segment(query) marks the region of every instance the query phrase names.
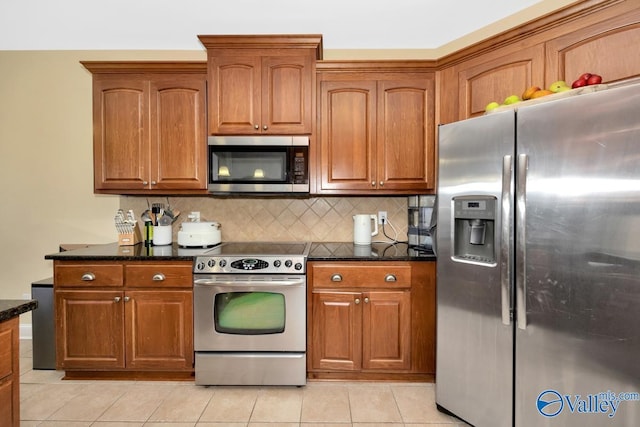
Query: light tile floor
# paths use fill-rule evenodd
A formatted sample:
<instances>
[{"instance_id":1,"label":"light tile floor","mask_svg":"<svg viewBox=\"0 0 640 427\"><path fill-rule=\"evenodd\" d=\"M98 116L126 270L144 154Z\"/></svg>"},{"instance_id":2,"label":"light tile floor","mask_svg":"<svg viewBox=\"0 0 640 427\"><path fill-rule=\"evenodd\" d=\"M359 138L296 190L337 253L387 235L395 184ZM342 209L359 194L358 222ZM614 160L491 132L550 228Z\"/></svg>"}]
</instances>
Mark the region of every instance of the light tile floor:
<instances>
[{"instance_id":1,"label":"light tile floor","mask_svg":"<svg viewBox=\"0 0 640 427\"><path fill-rule=\"evenodd\" d=\"M113 381L61 381L63 373L59 371L32 369L31 340L20 340L21 402L21 426L60 426L135 427L139 426L172 427L216 426L235 427L376 427L380 426L435 427L460 427L468 425L459 420L441 413L435 408L434 384L426 383L321 382L317 381L308 382L305 387L214 387L195 386L192 382Z\"/></svg>"}]
</instances>

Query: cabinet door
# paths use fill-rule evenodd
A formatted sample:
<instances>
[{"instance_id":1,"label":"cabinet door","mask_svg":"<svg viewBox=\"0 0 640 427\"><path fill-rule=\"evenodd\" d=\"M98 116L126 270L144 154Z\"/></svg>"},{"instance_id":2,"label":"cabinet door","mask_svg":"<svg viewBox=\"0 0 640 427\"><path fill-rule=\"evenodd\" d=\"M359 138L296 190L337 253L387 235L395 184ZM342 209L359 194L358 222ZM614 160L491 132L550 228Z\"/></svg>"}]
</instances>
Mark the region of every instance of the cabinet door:
<instances>
[{"instance_id":1,"label":"cabinet door","mask_svg":"<svg viewBox=\"0 0 640 427\"><path fill-rule=\"evenodd\" d=\"M361 336L362 324L362 297L361 293L339 292L313 292L312 299L312 340L310 349L311 365L312 369L322 370L357 371L361 370L362 352L362 340Z\"/></svg>"},{"instance_id":2,"label":"cabinet door","mask_svg":"<svg viewBox=\"0 0 640 427\"><path fill-rule=\"evenodd\" d=\"M274 134L311 134L312 126L312 101L313 75L312 58L308 56L289 56L283 57L269 56L262 59L262 116L261 129L263 133Z\"/></svg>"},{"instance_id":3,"label":"cabinet door","mask_svg":"<svg viewBox=\"0 0 640 427\"><path fill-rule=\"evenodd\" d=\"M209 134L252 134L261 132L261 57L216 55L209 57L209 93L210 97L209 104Z\"/></svg>"},{"instance_id":4,"label":"cabinet door","mask_svg":"<svg viewBox=\"0 0 640 427\"><path fill-rule=\"evenodd\" d=\"M395 292L373 291L364 294L363 315L363 345L363 370L407 370L411 368L411 327L410 292L406 291Z\"/></svg>"},{"instance_id":5,"label":"cabinet door","mask_svg":"<svg viewBox=\"0 0 640 427\"><path fill-rule=\"evenodd\" d=\"M546 43L546 80L548 85L557 80L566 80L569 85L584 72L589 72L602 75L604 82L614 82L640 76L640 55L637 55L637 47L640 43L640 9L615 18L600 22L595 25L580 29L552 40Z\"/></svg>"},{"instance_id":6,"label":"cabinet door","mask_svg":"<svg viewBox=\"0 0 640 427\"><path fill-rule=\"evenodd\" d=\"M458 76L459 98L459 109L458 120L460 120L484 114L486 105L493 101L501 103L510 95L520 95L529 87L535 85L542 87L544 83L544 46L540 44L532 47L515 50L510 46L504 49L506 55L476 65L477 60L472 60L460 66Z\"/></svg>"},{"instance_id":7,"label":"cabinet door","mask_svg":"<svg viewBox=\"0 0 640 427\"><path fill-rule=\"evenodd\" d=\"M123 293L115 291L101 291L67 290L55 292L56 334L56 351L57 369L90 369L101 370L113 368L121 368L125 367L124 348L124 324Z\"/></svg>"},{"instance_id":8,"label":"cabinet door","mask_svg":"<svg viewBox=\"0 0 640 427\"><path fill-rule=\"evenodd\" d=\"M375 188L375 175L376 81L321 81L320 86L320 165L320 192L329 193L347 191L370 191Z\"/></svg>"},{"instance_id":9,"label":"cabinet door","mask_svg":"<svg viewBox=\"0 0 640 427\"><path fill-rule=\"evenodd\" d=\"M391 191L395 190L416 191L430 190L435 188L434 168L435 134L434 122L435 118L435 89L434 74L425 74L423 78L412 80L382 81L378 83L377 148L376 152L377 164L377 190Z\"/></svg>"},{"instance_id":10,"label":"cabinet door","mask_svg":"<svg viewBox=\"0 0 640 427\"><path fill-rule=\"evenodd\" d=\"M19 364L19 323L18 316L10 319L0 322L0 425L10 427L19 427L20 423L20 416L19 377L20 373Z\"/></svg>"},{"instance_id":11,"label":"cabinet door","mask_svg":"<svg viewBox=\"0 0 640 427\"><path fill-rule=\"evenodd\" d=\"M95 190L120 189L129 189L140 190L148 187L150 165L149 148L148 81L141 74L123 76L115 75L95 75L93 87L94 158L94 186Z\"/></svg>"},{"instance_id":12,"label":"cabinet door","mask_svg":"<svg viewBox=\"0 0 640 427\"><path fill-rule=\"evenodd\" d=\"M193 368L193 307L191 291L126 291L125 296L126 313L125 317L127 369L142 369L155 368L161 370L189 370Z\"/></svg>"},{"instance_id":13,"label":"cabinet door","mask_svg":"<svg viewBox=\"0 0 640 427\"><path fill-rule=\"evenodd\" d=\"M151 189L171 190L194 189L207 189L207 173L206 110L206 74L202 74L184 75L152 76L150 83L150 108L151 168L150 179Z\"/></svg>"}]
</instances>

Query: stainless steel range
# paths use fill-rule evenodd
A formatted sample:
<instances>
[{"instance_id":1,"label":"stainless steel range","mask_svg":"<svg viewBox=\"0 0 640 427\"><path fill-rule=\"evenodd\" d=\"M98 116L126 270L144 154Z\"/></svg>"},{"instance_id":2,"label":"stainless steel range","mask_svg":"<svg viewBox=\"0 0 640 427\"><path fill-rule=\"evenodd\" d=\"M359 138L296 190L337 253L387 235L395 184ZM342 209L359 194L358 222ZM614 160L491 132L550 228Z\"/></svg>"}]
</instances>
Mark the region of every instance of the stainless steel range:
<instances>
[{"instance_id":1,"label":"stainless steel range","mask_svg":"<svg viewBox=\"0 0 640 427\"><path fill-rule=\"evenodd\" d=\"M311 242L228 242L214 248L197 257L194 262L194 316L195 382L199 385L294 385L298 386L306 384L306 262Z\"/></svg>"}]
</instances>

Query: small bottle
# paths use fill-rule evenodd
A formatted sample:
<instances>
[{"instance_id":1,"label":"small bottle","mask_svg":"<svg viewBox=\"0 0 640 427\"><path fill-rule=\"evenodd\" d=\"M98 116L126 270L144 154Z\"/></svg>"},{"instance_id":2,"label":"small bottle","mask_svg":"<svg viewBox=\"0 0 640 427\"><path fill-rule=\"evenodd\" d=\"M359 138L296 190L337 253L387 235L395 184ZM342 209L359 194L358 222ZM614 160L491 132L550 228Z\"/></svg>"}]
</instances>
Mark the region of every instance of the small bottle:
<instances>
[{"instance_id":1,"label":"small bottle","mask_svg":"<svg viewBox=\"0 0 640 427\"><path fill-rule=\"evenodd\" d=\"M152 246L153 238L153 222L149 220L148 220L146 221L145 222L145 233L144 242L146 247Z\"/></svg>"}]
</instances>

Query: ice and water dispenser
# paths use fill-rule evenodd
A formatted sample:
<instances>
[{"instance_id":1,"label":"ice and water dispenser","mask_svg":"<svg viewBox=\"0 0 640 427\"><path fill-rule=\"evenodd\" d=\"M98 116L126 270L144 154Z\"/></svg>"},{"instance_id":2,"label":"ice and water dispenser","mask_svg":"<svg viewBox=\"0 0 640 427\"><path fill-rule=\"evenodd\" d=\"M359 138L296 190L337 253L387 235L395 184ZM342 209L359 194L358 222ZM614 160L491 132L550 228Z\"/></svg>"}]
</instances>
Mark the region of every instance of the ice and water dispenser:
<instances>
[{"instance_id":1,"label":"ice and water dispenser","mask_svg":"<svg viewBox=\"0 0 640 427\"><path fill-rule=\"evenodd\" d=\"M453 211L454 222L453 226L454 260L477 263L495 265L496 261L495 230L496 211L497 199L491 196L462 196L453 198L454 212Z\"/></svg>"}]
</instances>

